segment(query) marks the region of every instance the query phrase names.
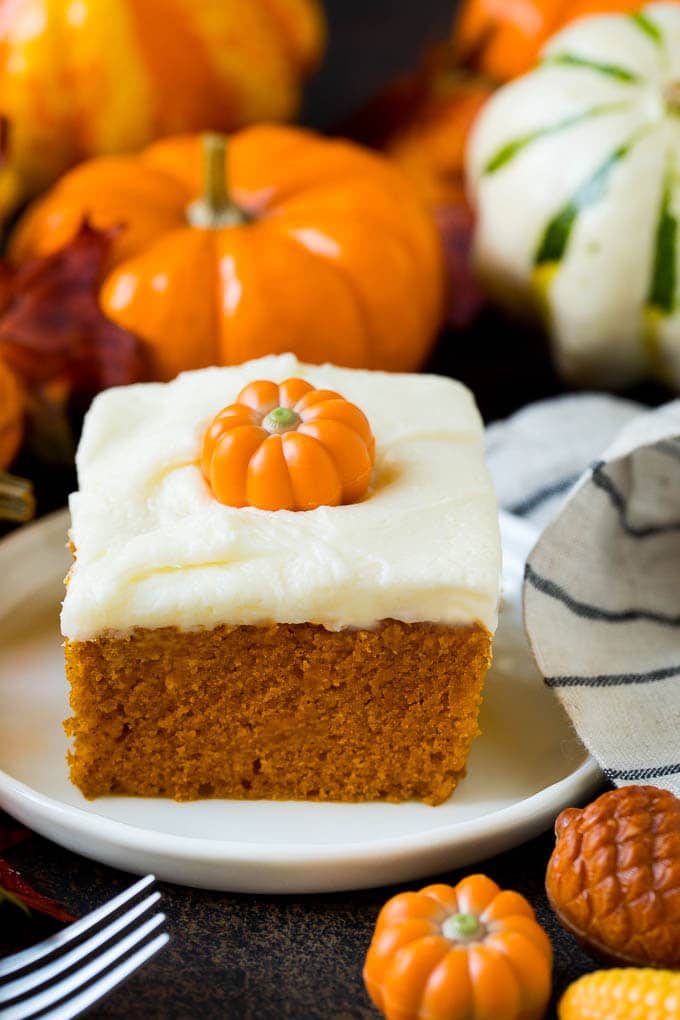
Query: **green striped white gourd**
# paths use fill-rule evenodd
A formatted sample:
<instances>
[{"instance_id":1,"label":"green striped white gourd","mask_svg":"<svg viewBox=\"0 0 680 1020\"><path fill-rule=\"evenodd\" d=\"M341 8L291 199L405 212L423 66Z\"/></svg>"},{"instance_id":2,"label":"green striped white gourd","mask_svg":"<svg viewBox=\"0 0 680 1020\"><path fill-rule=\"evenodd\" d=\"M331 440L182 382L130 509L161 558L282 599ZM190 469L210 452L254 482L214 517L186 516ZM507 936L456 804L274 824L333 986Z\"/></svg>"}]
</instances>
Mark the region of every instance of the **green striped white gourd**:
<instances>
[{"instance_id":1,"label":"green striped white gourd","mask_svg":"<svg viewBox=\"0 0 680 1020\"><path fill-rule=\"evenodd\" d=\"M558 367L571 381L617 387L654 373L680 389L680 67L680 4L660 3L647 6L635 15L592 16L576 22L549 41L535 70L498 91L484 109L470 141L468 160L470 191L478 216L475 240L475 262L483 283L494 298L515 312L542 316L549 330Z\"/></svg>"}]
</instances>

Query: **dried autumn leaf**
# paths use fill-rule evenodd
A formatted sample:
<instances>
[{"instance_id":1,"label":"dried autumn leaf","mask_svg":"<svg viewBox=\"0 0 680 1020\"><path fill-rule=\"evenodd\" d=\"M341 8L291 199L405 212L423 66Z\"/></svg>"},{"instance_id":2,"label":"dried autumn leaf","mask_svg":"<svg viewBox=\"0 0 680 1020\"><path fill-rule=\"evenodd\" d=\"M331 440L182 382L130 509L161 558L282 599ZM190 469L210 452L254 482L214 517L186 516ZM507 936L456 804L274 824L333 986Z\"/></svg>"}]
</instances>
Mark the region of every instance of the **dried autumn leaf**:
<instances>
[{"instance_id":1,"label":"dried autumn leaf","mask_svg":"<svg viewBox=\"0 0 680 1020\"><path fill-rule=\"evenodd\" d=\"M30 837L30 831L15 821L10 816L0 813L0 852L4 851Z\"/></svg>"},{"instance_id":2,"label":"dried autumn leaf","mask_svg":"<svg viewBox=\"0 0 680 1020\"><path fill-rule=\"evenodd\" d=\"M443 243L446 264L450 286L450 297L447 318L448 323L456 329L465 329L474 321L483 304L483 295L473 271L472 262L472 244L474 219L472 211L465 201L455 205L443 206L435 211L435 217Z\"/></svg>"},{"instance_id":3,"label":"dried autumn leaf","mask_svg":"<svg viewBox=\"0 0 680 1020\"><path fill-rule=\"evenodd\" d=\"M0 352L9 365L23 378L30 388L61 380L82 406L99 391L111 386L129 384L145 377L141 346L134 335L110 321L99 308L98 293L115 230L99 231L84 221L77 235L59 251L13 270L4 265L0 271L0 305L5 309L0 315Z\"/></svg>"},{"instance_id":4,"label":"dried autumn leaf","mask_svg":"<svg viewBox=\"0 0 680 1020\"><path fill-rule=\"evenodd\" d=\"M23 878L19 872L2 859L0 859L0 902L4 899L13 903L19 902L22 907L46 915L64 923L70 923L76 919L58 903L38 892Z\"/></svg>"}]
</instances>

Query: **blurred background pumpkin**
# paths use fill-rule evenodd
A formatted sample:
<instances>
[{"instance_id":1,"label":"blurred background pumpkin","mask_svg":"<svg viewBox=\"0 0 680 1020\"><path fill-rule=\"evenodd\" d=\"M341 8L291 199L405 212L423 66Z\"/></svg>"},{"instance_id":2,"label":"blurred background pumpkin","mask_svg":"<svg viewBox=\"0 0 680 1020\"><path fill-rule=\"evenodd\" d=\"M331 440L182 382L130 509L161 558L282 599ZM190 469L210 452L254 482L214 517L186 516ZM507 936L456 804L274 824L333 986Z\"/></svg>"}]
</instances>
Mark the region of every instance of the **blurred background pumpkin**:
<instances>
[{"instance_id":1,"label":"blurred background pumpkin","mask_svg":"<svg viewBox=\"0 0 680 1020\"><path fill-rule=\"evenodd\" d=\"M93 153L105 156L68 173L29 213L12 246L15 266L0 263L0 353L21 379L27 398L26 441L14 469L31 474L33 463L69 463L83 412L99 388L293 345L306 357L397 368L423 367L459 377L476 392L483 414L501 416L528 401L566 388L545 342L551 320L519 324L485 298L472 269L470 251L475 218L464 179L469 135L501 81L529 68L547 34L562 23L603 7L630 13L636 0L426 0L416 5L386 0L143 0L0 0L0 212L51 186L60 169ZM246 121L294 116L304 89L299 117L305 125L352 138L379 151L403 176L395 191L383 186L388 170L371 171L362 202L342 206L332 173L319 170L310 139L278 168L265 145L251 161L267 172L240 182L237 144L229 160L234 196L255 223L211 230L187 223L185 209L200 192L198 162L182 167L184 143L169 142L175 154L151 173L152 155L124 156L128 169L119 182L115 149L139 149L158 134L207 128L220 131ZM247 301L237 329L215 307L215 290L207 286L224 260L204 254L221 236L258 238L252 261L238 255ZM447 329L435 340L442 293L397 255L400 245L410 248L418 203L423 217L436 224L443 246L447 279ZM285 222L312 266L314 277L264 257ZM344 232L341 258L319 248L320 236L335 241L337 224ZM535 176L525 173L519 191L534 189ZM203 238L200 274L191 264ZM275 183L278 197L256 194ZM323 185L316 196L312 184L318 171ZM216 314L210 338L208 307ZM363 152L363 167L378 166ZM89 210L93 225L78 219ZM370 312L359 329L365 303ZM637 368L624 378L638 380Z\"/></svg>"},{"instance_id":2,"label":"blurred background pumpkin","mask_svg":"<svg viewBox=\"0 0 680 1020\"><path fill-rule=\"evenodd\" d=\"M5 0L0 6L0 113L5 119L4 159L0 172L0 215L6 214L22 200L42 190L77 161L93 155L139 149L155 138L183 131L210 128L227 131L258 120L290 118L298 112L303 79L317 66L324 48L324 18L319 0L74 0Z\"/></svg>"},{"instance_id":3,"label":"blurred background pumpkin","mask_svg":"<svg viewBox=\"0 0 680 1020\"><path fill-rule=\"evenodd\" d=\"M573 384L620 389L652 375L680 389L680 251L678 194L680 158L680 5L665 3L645 7L635 14L595 15L569 25L549 41L534 72L499 89L478 120L470 143L470 181L478 215L475 243L475 265L488 293L509 313L538 319L550 338L554 359L562 375Z\"/></svg>"},{"instance_id":4,"label":"blurred background pumpkin","mask_svg":"<svg viewBox=\"0 0 680 1020\"><path fill-rule=\"evenodd\" d=\"M85 217L98 229L119 228L111 243L107 275L100 290L100 306L108 318L144 341L151 378L170 379L180 371L216 364L233 364L269 353L293 351L303 360L377 369L411 371L421 367L435 339L443 312L443 270L441 250L433 221L407 181L385 158L352 144L289 127L259 124L229 137L227 170L223 143L218 135L182 136L161 141L137 156L100 157L71 171L23 216L10 245L10 257L17 263L50 255L73 238Z\"/></svg>"},{"instance_id":5,"label":"blurred background pumpkin","mask_svg":"<svg viewBox=\"0 0 680 1020\"><path fill-rule=\"evenodd\" d=\"M379 149L398 166L411 183L414 192L432 212L442 238L448 283L447 323L460 331L472 323L482 304L482 296L472 273L470 255L473 224L473 214L466 194L465 162L468 139L475 121L493 92L493 87L488 80L462 70L456 62L450 44L431 47L415 71L400 77L340 127L340 131Z\"/></svg>"},{"instance_id":6,"label":"blurred background pumpkin","mask_svg":"<svg viewBox=\"0 0 680 1020\"><path fill-rule=\"evenodd\" d=\"M459 13L454 23L453 40L456 57L462 63L488 76L498 82L504 82L525 73L533 67L545 42L563 27L577 19L594 14L634 12L640 8L641 0L462 0Z\"/></svg>"},{"instance_id":7,"label":"blurred background pumpkin","mask_svg":"<svg viewBox=\"0 0 680 1020\"><path fill-rule=\"evenodd\" d=\"M18 450L23 432L24 408L24 390L17 377L5 363L0 358L0 472L10 466Z\"/></svg>"}]
</instances>

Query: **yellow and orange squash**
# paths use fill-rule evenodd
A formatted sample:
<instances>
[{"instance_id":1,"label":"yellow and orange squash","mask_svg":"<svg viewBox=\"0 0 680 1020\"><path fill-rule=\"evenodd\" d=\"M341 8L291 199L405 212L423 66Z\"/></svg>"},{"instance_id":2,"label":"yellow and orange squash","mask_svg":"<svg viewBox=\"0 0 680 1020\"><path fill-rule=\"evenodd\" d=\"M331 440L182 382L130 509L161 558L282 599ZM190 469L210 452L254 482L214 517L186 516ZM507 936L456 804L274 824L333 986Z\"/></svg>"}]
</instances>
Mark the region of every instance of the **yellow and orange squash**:
<instances>
[{"instance_id":1,"label":"yellow and orange squash","mask_svg":"<svg viewBox=\"0 0 680 1020\"><path fill-rule=\"evenodd\" d=\"M266 510L311 510L323 505L335 505L357 502L367 491L374 459L374 441L368 421L361 410L334 391L317 389L303 379L291 378L279 385L267 380L250 383L239 394L235 403L224 408L214 418L204 437L201 456L201 466L216 498L224 504L236 507L250 506Z\"/></svg>"},{"instance_id":2,"label":"yellow and orange squash","mask_svg":"<svg viewBox=\"0 0 680 1020\"><path fill-rule=\"evenodd\" d=\"M138 156L99 158L72 170L20 220L9 251L15 263L52 252L70 240L86 216L96 228L121 227L111 246L109 271L99 296L104 314L145 341L152 377L169 380L181 370L242 362L265 354L293 351L301 360L398 371L417 370L428 354L443 314L443 256L435 225L406 180L386 159L348 142L324 139L310 132L283 126L259 125L232 136L228 144L228 173L222 136L185 136L158 142Z\"/></svg>"},{"instance_id":3,"label":"yellow and orange squash","mask_svg":"<svg viewBox=\"0 0 680 1020\"><path fill-rule=\"evenodd\" d=\"M227 131L263 119L287 119L298 110L302 80L317 64L324 46L324 21L319 0L46 0L13 0L0 6L0 114L8 126L7 149L0 174L0 217L25 198L42 190L70 165L94 155L139 149L156 138L185 131L211 129Z\"/></svg>"},{"instance_id":4,"label":"yellow and orange squash","mask_svg":"<svg viewBox=\"0 0 680 1020\"><path fill-rule=\"evenodd\" d=\"M382 907L364 967L364 979L370 999L388 1020L539 1020L544 1016L551 990L552 951L549 939L537 922L531 905L517 892L502 889L485 875L471 875L453 887L441 884L428 886L418 892L405 892L394 897Z\"/></svg>"}]
</instances>

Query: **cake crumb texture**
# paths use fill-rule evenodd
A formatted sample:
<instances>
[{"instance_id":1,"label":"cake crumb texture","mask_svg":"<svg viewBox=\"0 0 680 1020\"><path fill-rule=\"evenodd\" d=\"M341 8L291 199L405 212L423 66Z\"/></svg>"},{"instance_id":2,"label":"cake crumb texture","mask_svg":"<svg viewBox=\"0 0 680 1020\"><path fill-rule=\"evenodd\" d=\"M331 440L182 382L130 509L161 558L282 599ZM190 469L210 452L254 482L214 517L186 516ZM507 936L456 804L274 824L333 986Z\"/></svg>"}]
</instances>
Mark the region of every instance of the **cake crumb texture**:
<instances>
[{"instance_id":1,"label":"cake crumb texture","mask_svg":"<svg viewBox=\"0 0 680 1020\"><path fill-rule=\"evenodd\" d=\"M109 794L169 797L184 801L205 798L333 800L348 801L419 799L434 805L446 800L463 774L471 743L477 734L483 680L491 660L491 636L483 625L448 626L387 620L372 630L331 631L313 624L228 627L183 632L175 628L145 629L83 641L66 641L66 664L73 715L64 725L74 744L69 756L71 779L89 799Z\"/></svg>"}]
</instances>

